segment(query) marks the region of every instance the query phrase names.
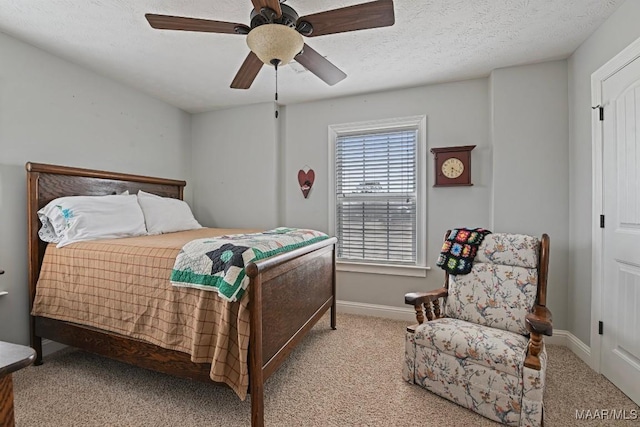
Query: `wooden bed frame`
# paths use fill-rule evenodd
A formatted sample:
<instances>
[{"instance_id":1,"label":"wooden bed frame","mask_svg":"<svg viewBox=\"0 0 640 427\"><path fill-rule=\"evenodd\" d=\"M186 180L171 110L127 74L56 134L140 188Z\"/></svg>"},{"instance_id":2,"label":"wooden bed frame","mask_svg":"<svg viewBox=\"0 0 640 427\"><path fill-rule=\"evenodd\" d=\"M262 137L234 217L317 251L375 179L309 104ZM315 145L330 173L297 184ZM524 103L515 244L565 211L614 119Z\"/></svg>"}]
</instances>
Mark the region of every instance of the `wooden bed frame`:
<instances>
[{"instance_id":1,"label":"wooden bed frame","mask_svg":"<svg viewBox=\"0 0 640 427\"><path fill-rule=\"evenodd\" d=\"M245 269L250 279L249 291L250 327L249 362L249 392L251 396L251 427L264 426L264 383L327 310L331 309L330 325L335 330L336 318L335 237L312 245L249 264ZM36 212L54 198L72 195L101 195L118 194L128 189L132 194L140 190L168 197L183 199L184 181L27 162L29 276L30 310L33 306L41 264L47 244L39 239L38 232L40 225ZM209 377L210 364L192 363L188 354L171 350L113 333L71 323L38 316L30 316L31 345L37 352L36 364L42 364L42 339L45 338L147 369L187 378L213 382Z\"/></svg>"}]
</instances>

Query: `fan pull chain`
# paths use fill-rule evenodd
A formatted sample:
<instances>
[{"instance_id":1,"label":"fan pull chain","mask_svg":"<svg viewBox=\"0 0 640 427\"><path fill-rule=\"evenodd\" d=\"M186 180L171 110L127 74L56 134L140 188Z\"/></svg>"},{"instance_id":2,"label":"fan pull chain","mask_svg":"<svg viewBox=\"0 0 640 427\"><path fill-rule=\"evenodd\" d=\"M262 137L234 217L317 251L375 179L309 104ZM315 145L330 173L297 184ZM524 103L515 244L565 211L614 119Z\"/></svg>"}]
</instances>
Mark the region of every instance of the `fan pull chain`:
<instances>
[{"instance_id":1,"label":"fan pull chain","mask_svg":"<svg viewBox=\"0 0 640 427\"><path fill-rule=\"evenodd\" d=\"M281 61L278 59L276 59L275 58L270 61L273 66L274 64L275 72L275 103L277 107L278 95L278 65ZM278 111L276 108L275 115L276 120L278 117Z\"/></svg>"}]
</instances>

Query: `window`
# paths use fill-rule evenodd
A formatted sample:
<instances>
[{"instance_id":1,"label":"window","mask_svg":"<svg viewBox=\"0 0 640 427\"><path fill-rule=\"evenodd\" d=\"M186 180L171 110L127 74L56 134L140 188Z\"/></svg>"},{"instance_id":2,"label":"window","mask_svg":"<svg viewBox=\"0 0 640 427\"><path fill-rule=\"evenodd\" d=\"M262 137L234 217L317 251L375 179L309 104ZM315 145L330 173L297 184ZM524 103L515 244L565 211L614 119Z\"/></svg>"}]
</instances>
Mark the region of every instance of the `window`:
<instances>
[{"instance_id":1,"label":"window","mask_svg":"<svg viewBox=\"0 0 640 427\"><path fill-rule=\"evenodd\" d=\"M331 231L338 237L337 260L344 263L367 264L415 267L424 265L424 250L425 160L419 160L426 157L426 118L422 116L403 119L330 126L332 188Z\"/></svg>"}]
</instances>

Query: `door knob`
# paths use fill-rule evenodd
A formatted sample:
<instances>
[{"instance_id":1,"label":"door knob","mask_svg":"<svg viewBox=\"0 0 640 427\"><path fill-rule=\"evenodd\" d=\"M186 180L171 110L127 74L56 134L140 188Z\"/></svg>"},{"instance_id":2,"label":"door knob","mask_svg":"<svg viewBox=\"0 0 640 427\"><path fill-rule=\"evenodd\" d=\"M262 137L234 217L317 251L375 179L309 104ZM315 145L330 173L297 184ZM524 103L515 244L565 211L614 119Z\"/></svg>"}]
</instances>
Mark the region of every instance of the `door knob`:
<instances>
[{"instance_id":1,"label":"door knob","mask_svg":"<svg viewBox=\"0 0 640 427\"><path fill-rule=\"evenodd\" d=\"M3 296L8 294L8 292L6 291L0 291L0 296ZM4 270L1 270L0 268L0 275L4 274Z\"/></svg>"}]
</instances>

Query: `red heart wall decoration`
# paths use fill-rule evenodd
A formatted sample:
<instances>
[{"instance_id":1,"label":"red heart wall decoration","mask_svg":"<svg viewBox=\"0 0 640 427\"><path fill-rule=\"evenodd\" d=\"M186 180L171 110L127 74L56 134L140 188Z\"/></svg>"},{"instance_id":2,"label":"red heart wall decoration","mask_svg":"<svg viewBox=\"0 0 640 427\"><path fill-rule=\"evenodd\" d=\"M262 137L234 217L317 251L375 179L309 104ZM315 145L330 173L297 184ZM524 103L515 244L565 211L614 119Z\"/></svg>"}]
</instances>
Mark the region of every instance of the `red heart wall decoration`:
<instances>
[{"instance_id":1,"label":"red heart wall decoration","mask_svg":"<svg viewBox=\"0 0 640 427\"><path fill-rule=\"evenodd\" d=\"M302 168L298 173L298 181L302 192L305 199L307 198L315 180L315 173L313 169L309 169L306 173Z\"/></svg>"}]
</instances>

